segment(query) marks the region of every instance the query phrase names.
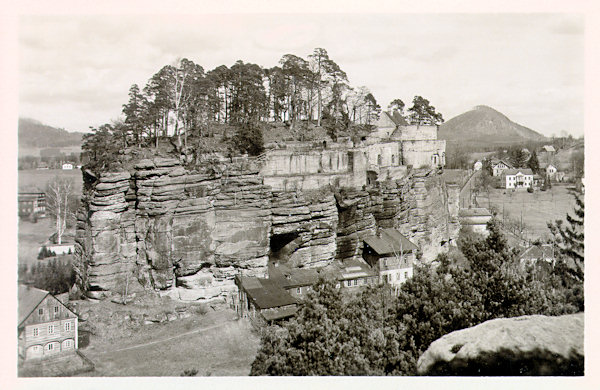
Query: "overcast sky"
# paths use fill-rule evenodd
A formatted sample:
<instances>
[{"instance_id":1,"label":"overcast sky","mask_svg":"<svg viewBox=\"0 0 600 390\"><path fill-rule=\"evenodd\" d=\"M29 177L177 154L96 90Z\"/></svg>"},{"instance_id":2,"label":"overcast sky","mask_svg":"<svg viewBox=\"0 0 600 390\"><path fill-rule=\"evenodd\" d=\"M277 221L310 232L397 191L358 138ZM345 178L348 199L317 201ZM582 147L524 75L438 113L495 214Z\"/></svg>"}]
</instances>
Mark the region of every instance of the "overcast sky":
<instances>
[{"instance_id":1,"label":"overcast sky","mask_svg":"<svg viewBox=\"0 0 600 390\"><path fill-rule=\"evenodd\" d=\"M584 77L584 19L581 15L522 14L416 15L402 14L344 15L194 15L186 17L124 16L23 16L19 25L19 115L72 131L83 131L118 118L132 83L143 84L163 66L185 57L210 70L222 64L230 66L240 59L267 67L275 66L284 54L295 54L305 58L317 47L323 47L347 74L352 86L367 86L383 108L394 98L401 98L408 106L414 95L426 97L447 120L481 104L493 107L514 121L548 136L566 131L576 136L583 135Z\"/></svg>"}]
</instances>

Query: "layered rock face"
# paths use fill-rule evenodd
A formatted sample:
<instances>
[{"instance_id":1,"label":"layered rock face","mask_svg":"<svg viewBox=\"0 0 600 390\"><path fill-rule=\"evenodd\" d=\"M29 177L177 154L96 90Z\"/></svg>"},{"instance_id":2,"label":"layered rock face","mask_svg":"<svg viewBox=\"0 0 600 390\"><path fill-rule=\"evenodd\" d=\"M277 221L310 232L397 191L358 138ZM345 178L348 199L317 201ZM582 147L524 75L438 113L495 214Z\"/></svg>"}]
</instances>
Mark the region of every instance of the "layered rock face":
<instances>
[{"instance_id":1,"label":"layered rock face","mask_svg":"<svg viewBox=\"0 0 600 390\"><path fill-rule=\"evenodd\" d=\"M400 180L386 182L376 188L335 190L330 187L307 191L274 191L265 184L259 168L246 160L224 164L219 168L202 172L186 170L175 158L140 159L128 172L104 173L88 186L78 216L76 253L79 282L90 295L100 297L109 292L123 294L142 289L158 289L184 300L208 299L225 295L234 288L233 279L236 274L265 276L269 260L285 262L294 267L318 267L326 265L336 257L341 260L362 256L362 239L376 233L377 227L395 227L423 249L423 253L434 255L445 248L438 243L448 241L453 232L446 228L446 222L450 220L447 190L436 177L409 175Z\"/></svg>"},{"instance_id":2,"label":"layered rock face","mask_svg":"<svg viewBox=\"0 0 600 390\"><path fill-rule=\"evenodd\" d=\"M584 313L553 317L537 315L510 318L494 319L470 328L452 332L433 342L418 360L417 368L420 375L572 375L583 375L584 365Z\"/></svg>"}]
</instances>

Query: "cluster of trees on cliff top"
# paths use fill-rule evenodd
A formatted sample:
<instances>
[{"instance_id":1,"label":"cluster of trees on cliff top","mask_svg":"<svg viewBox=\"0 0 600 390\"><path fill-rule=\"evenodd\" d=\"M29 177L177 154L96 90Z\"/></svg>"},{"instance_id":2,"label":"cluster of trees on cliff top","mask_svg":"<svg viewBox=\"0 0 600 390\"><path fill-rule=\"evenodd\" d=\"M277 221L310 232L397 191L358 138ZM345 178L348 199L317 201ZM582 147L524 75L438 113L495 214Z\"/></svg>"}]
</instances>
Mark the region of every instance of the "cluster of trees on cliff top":
<instances>
[{"instance_id":1,"label":"cluster of trees on cliff top","mask_svg":"<svg viewBox=\"0 0 600 390\"><path fill-rule=\"evenodd\" d=\"M379 117L382 108L367 87L351 87L346 72L330 57L324 48L316 48L306 59L292 54L285 54L276 66L265 68L255 64L238 61L230 67L222 65L206 72L202 66L187 59L180 59L176 64L164 66L148 80L145 86L132 85L129 91L129 100L123 107L123 121L92 128L93 134L84 136L84 149L91 152L106 137L118 141L124 146L158 145L160 139L172 138L180 151L185 151L191 138L201 138L212 135L211 127L218 123L236 127L236 134L255 127L259 122L280 121L293 125L300 121L308 121L327 129L334 136L336 129L345 128L351 125L372 125ZM412 122L442 123L443 118L427 100L417 95L405 118ZM388 108L397 110L404 114L404 102L396 98ZM249 148L255 152L261 148Z\"/></svg>"},{"instance_id":2,"label":"cluster of trees on cliff top","mask_svg":"<svg viewBox=\"0 0 600 390\"><path fill-rule=\"evenodd\" d=\"M584 303L582 274L565 272L572 255L568 250L559 254L557 266L550 270L546 268L523 268L519 263L515 251L509 247L497 224L493 221L489 226L490 236L463 235L459 241L460 255L439 255L437 267L423 266L416 268L414 277L403 284L397 297L390 294L390 289L385 287L369 288L348 299L332 283L322 282L314 287L314 291L296 317L278 326L272 326L264 330L259 351L252 365L251 375L416 375L417 360L433 341L450 332L470 327L491 319L534 314L559 315L583 311ZM565 239L562 247L571 248L572 243ZM575 241L583 240L583 232ZM583 222L583 210L581 205L581 222Z\"/></svg>"}]
</instances>

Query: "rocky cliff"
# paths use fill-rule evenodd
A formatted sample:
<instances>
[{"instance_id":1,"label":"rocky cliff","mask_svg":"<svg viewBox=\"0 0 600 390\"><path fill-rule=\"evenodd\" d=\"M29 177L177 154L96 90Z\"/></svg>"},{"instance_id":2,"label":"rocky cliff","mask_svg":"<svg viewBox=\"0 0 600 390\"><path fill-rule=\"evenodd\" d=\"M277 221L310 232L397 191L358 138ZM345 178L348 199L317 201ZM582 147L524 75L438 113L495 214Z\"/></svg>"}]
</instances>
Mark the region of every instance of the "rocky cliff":
<instances>
[{"instance_id":1,"label":"rocky cliff","mask_svg":"<svg viewBox=\"0 0 600 390\"><path fill-rule=\"evenodd\" d=\"M76 255L79 284L92 296L100 297L110 293L125 293L148 288L166 291L178 298L186 300L207 299L224 295L232 288L234 274L265 275L269 260L286 262L295 267L316 267L325 265L336 257L342 260L362 256L362 239L376 232L377 227L395 227L420 246L426 260L431 260L438 253L446 249L448 241L458 233L458 224L449 204L453 198L436 174L411 173L400 180L385 182L374 188L336 190L329 187L308 191L272 191L264 182L255 161L241 160L211 168L193 169L184 168L176 159L155 157L136 161L128 171L102 173L99 177L88 176L81 209L78 214Z\"/></svg>"}]
</instances>

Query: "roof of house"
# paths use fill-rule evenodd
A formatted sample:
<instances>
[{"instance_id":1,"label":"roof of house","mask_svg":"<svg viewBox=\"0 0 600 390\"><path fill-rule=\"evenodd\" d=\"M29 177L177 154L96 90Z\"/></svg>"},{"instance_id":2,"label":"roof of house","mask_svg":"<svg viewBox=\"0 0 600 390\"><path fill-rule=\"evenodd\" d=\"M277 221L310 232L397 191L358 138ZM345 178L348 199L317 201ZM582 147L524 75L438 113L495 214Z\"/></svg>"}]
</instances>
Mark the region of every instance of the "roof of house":
<instances>
[{"instance_id":1,"label":"roof of house","mask_svg":"<svg viewBox=\"0 0 600 390\"><path fill-rule=\"evenodd\" d=\"M364 239L364 242L370 246L378 255L393 254L403 251L404 252L415 251L419 249L415 244L410 241L396 229L387 228L389 229L381 229L381 235L370 236Z\"/></svg>"},{"instance_id":2,"label":"roof of house","mask_svg":"<svg viewBox=\"0 0 600 390\"><path fill-rule=\"evenodd\" d=\"M542 169L546 169L551 166L555 168L556 169L557 169L555 165L551 163L539 163L539 168Z\"/></svg>"},{"instance_id":3,"label":"roof of house","mask_svg":"<svg viewBox=\"0 0 600 390\"><path fill-rule=\"evenodd\" d=\"M18 324L20 325L34 310L45 298L45 297L51 293L47 291L24 285L19 285L18 290Z\"/></svg>"},{"instance_id":4,"label":"roof of house","mask_svg":"<svg viewBox=\"0 0 600 390\"><path fill-rule=\"evenodd\" d=\"M342 281L355 279L363 277L368 277L377 276L377 274L364 260L360 259L350 258L343 261L344 262L337 260L324 267L319 271L328 278Z\"/></svg>"},{"instance_id":5,"label":"roof of house","mask_svg":"<svg viewBox=\"0 0 600 390\"><path fill-rule=\"evenodd\" d=\"M401 126L406 126L409 124L408 123L405 118L401 115L399 111L395 110L394 110L391 116L396 125Z\"/></svg>"},{"instance_id":6,"label":"roof of house","mask_svg":"<svg viewBox=\"0 0 600 390\"><path fill-rule=\"evenodd\" d=\"M554 152L556 151L554 147L551 145L544 145L543 148L546 152Z\"/></svg>"},{"instance_id":7,"label":"roof of house","mask_svg":"<svg viewBox=\"0 0 600 390\"><path fill-rule=\"evenodd\" d=\"M237 281L249 297L260 309L264 309L296 304L297 302L288 292L273 280L254 277L240 276L236 276Z\"/></svg>"},{"instance_id":8,"label":"roof of house","mask_svg":"<svg viewBox=\"0 0 600 390\"><path fill-rule=\"evenodd\" d=\"M408 124L403 116L396 110L392 112L387 111L383 111L381 115L388 119L392 122L397 126L407 126Z\"/></svg>"},{"instance_id":9,"label":"roof of house","mask_svg":"<svg viewBox=\"0 0 600 390\"><path fill-rule=\"evenodd\" d=\"M495 158L492 158L490 161L490 162L493 168L496 164L502 163L510 168L513 168L512 164L509 163L504 160Z\"/></svg>"},{"instance_id":10,"label":"roof of house","mask_svg":"<svg viewBox=\"0 0 600 390\"><path fill-rule=\"evenodd\" d=\"M267 311L261 312L261 315L268 321L274 320L281 319L293 316L300 308L296 306L289 306L287 307L281 307L277 308Z\"/></svg>"},{"instance_id":11,"label":"roof of house","mask_svg":"<svg viewBox=\"0 0 600 390\"><path fill-rule=\"evenodd\" d=\"M492 214L485 208L472 208L468 209L460 209L459 211L459 215L460 217L479 216L490 216L491 218Z\"/></svg>"},{"instance_id":12,"label":"roof of house","mask_svg":"<svg viewBox=\"0 0 600 390\"><path fill-rule=\"evenodd\" d=\"M524 175L533 175L533 171L529 168L521 168L517 169L509 169L504 171L503 174L504 176L509 175L515 175L519 173L519 172L523 174Z\"/></svg>"},{"instance_id":13,"label":"roof of house","mask_svg":"<svg viewBox=\"0 0 600 390\"><path fill-rule=\"evenodd\" d=\"M288 288L312 285L318 282L319 276L318 270L313 268L292 268L284 264L279 264L275 266L269 267L269 279L275 281L284 288Z\"/></svg>"},{"instance_id":14,"label":"roof of house","mask_svg":"<svg viewBox=\"0 0 600 390\"><path fill-rule=\"evenodd\" d=\"M520 254L519 259L522 260L534 260L553 259L554 257L553 249L551 244L543 244L541 245L533 245L528 248Z\"/></svg>"}]
</instances>

